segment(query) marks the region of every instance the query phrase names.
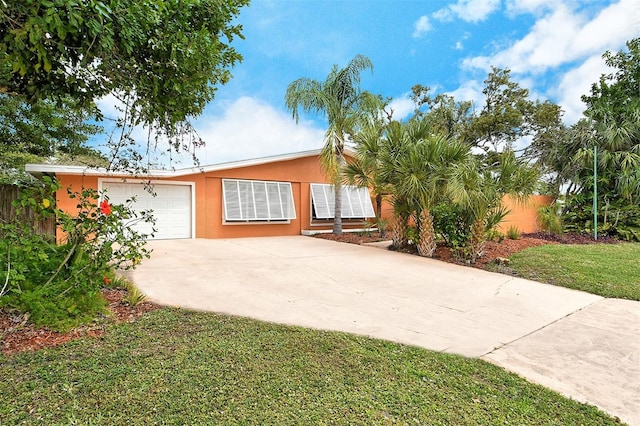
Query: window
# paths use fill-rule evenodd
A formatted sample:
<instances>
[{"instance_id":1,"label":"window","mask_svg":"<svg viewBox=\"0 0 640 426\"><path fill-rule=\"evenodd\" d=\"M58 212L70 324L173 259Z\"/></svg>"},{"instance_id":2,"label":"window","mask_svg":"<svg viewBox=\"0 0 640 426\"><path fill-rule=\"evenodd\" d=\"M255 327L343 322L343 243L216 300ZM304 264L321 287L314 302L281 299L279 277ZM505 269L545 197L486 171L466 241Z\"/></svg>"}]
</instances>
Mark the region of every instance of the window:
<instances>
[{"instance_id":1,"label":"window","mask_svg":"<svg viewBox=\"0 0 640 426\"><path fill-rule=\"evenodd\" d=\"M293 200L291 184L287 182L277 182L223 179L223 204L225 221L286 221L296 218Z\"/></svg>"},{"instance_id":2,"label":"window","mask_svg":"<svg viewBox=\"0 0 640 426\"><path fill-rule=\"evenodd\" d=\"M349 219L365 218L374 217L375 213L370 198L368 188L362 188L344 185L341 190L342 198L342 218ZM335 200L334 191L334 186L327 184L321 184L311 183L312 213L314 219L330 219L334 218L334 204Z\"/></svg>"}]
</instances>

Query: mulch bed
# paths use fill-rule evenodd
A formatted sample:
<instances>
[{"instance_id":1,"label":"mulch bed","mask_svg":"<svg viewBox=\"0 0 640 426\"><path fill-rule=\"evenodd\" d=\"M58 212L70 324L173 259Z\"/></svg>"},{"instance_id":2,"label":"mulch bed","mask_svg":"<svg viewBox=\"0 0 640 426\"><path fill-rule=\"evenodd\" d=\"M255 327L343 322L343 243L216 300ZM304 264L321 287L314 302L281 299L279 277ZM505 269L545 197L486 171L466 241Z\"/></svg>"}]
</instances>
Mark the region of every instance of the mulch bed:
<instances>
[{"instance_id":1,"label":"mulch bed","mask_svg":"<svg viewBox=\"0 0 640 426\"><path fill-rule=\"evenodd\" d=\"M549 244L587 244L602 243L611 244L620 243L617 239L609 237L600 237L595 241L592 236L577 234L565 234L560 236L546 233L531 233L522 235L518 240L506 239L500 242L496 241L488 241L485 245L485 254L474 264L470 266L486 270L487 265L495 262L497 258L507 258L514 254L527 248ZM340 235L328 234L318 234L314 237L335 241L357 244L364 244L386 240L378 232L369 233L344 233ZM454 256L450 249L443 244L439 244L433 258L450 263L465 264ZM401 251L413 254L417 254L415 246L410 246Z\"/></svg>"},{"instance_id":2,"label":"mulch bed","mask_svg":"<svg viewBox=\"0 0 640 426\"><path fill-rule=\"evenodd\" d=\"M94 324L77 328L65 333L58 332L44 328L38 328L28 321L28 316L6 310L0 310L0 352L7 355L25 351L32 351L55 346L83 337L98 337L104 334L108 323L132 322L143 314L161 308L156 304L144 301L132 307L122 300L127 291L115 289L101 289L102 294L108 301L107 314L97 318Z\"/></svg>"}]
</instances>

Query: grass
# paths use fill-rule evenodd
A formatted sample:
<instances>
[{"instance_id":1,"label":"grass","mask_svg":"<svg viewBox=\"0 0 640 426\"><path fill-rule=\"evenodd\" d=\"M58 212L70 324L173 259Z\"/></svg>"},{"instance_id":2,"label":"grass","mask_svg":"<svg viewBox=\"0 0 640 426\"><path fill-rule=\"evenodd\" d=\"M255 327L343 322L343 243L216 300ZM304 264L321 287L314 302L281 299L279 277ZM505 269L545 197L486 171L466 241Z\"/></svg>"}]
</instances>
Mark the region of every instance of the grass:
<instances>
[{"instance_id":1,"label":"grass","mask_svg":"<svg viewBox=\"0 0 640 426\"><path fill-rule=\"evenodd\" d=\"M569 245L547 245L530 248L510 256L510 268L520 276L537 281L584 291L606 297L640 300L640 279L638 273L638 263L640 259L640 244L623 243L619 244Z\"/></svg>"},{"instance_id":2,"label":"grass","mask_svg":"<svg viewBox=\"0 0 640 426\"><path fill-rule=\"evenodd\" d=\"M352 335L283 326L216 314L163 309L145 315L135 323L114 325L103 338L77 340L61 347L7 357L0 354L0 424L81 424L120 425L175 424L417 424L442 425L511 424L526 425L614 425L615 420L593 407L570 400L486 362Z\"/></svg>"}]
</instances>

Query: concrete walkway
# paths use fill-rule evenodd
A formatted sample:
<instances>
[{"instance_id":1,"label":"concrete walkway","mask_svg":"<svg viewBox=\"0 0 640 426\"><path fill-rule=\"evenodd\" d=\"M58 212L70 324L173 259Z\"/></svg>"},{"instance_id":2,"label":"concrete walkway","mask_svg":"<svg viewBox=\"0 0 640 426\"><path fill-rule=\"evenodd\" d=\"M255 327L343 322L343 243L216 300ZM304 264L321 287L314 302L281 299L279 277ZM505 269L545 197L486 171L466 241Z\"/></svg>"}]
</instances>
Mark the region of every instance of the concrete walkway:
<instances>
[{"instance_id":1,"label":"concrete walkway","mask_svg":"<svg viewBox=\"0 0 640 426\"><path fill-rule=\"evenodd\" d=\"M266 321L361 334L441 351L482 358L578 400L591 403L633 425L640 425L640 302L608 299L576 291L390 251L299 236L216 240L185 240L155 241L149 244L155 253L131 274L136 285L152 300L162 304L250 317Z\"/></svg>"}]
</instances>

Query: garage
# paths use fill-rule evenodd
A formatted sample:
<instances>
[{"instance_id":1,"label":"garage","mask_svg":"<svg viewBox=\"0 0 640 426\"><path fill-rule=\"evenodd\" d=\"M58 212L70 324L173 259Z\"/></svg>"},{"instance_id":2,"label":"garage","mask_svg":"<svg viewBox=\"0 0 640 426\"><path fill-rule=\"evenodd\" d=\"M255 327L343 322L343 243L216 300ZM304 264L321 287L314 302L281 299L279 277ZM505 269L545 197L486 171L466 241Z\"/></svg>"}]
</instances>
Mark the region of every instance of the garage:
<instances>
[{"instance_id":1,"label":"garage","mask_svg":"<svg viewBox=\"0 0 640 426\"><path fill-rule=\"evenodd\" d=\"M192 200L193 184L181 182L171 183L152 183L151 191L142 181L134 182L110 181L102 180L101 188L111 203L116 204L123 204L134 196L133 209L138 211L151 210L156 222L156 232L153 239L174 239L193 238L193 213ZM132 226L137 230L147 234L151 232L151 226L143 221Z\"/></svg>"}]
</instances>

